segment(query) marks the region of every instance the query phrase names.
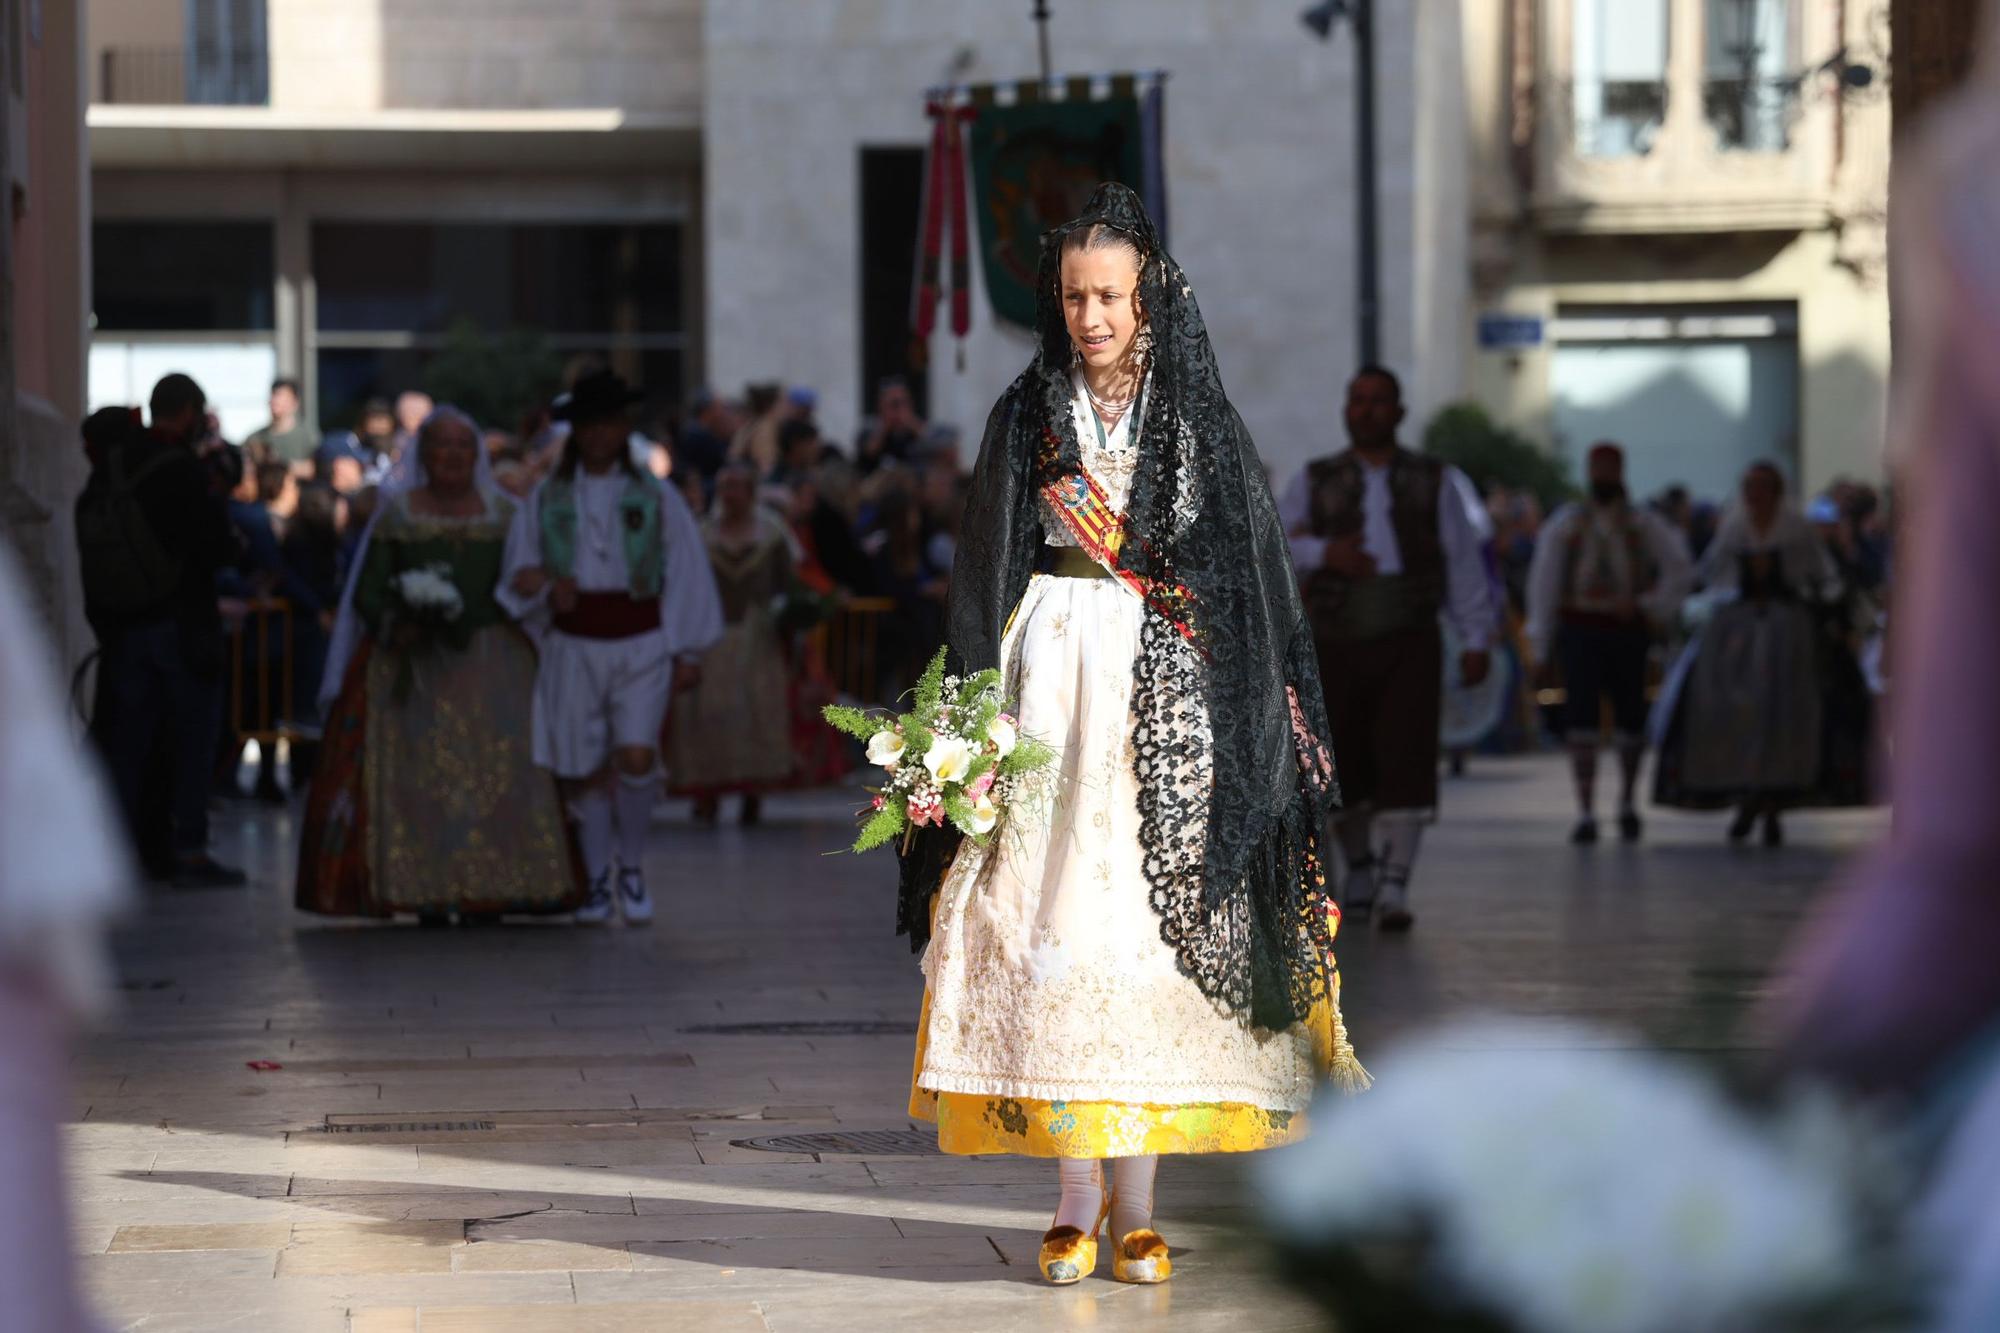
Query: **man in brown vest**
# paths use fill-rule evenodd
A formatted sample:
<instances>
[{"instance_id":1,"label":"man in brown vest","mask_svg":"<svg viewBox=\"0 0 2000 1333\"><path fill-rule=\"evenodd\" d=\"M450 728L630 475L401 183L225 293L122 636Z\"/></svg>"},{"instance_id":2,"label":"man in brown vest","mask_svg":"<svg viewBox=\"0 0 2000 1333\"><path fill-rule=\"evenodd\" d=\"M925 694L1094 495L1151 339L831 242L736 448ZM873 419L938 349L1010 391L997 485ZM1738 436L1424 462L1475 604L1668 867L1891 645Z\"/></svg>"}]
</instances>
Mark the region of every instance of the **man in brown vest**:
<instances>
[{"instance_id":1,"label":"man in brown vest","mask_svg":"<svg viewBox=\"0 0 2000 1333\"><path fill-rule=\"evenodd\" d=\"M1347 869L1340 897L1345 912L1364 921L1377 912L1383 930L1406 931L1414 920L1408 906L1408 886L1423 827L1436 817L1442 693L1442 642L1438 616L1448 614L1466 648L1459 670L1468 686L1485 679L1497 616L1477 534L1465 503L1471 484L1453 468L1402 447L1396 436L1406 414L1397 377L1384 367L1368 366L1349 385L1345 416L1352 449L1309 464L1279 502L1316 640L1344 806L1336 825Z\"/></svg>"}]
</instances>

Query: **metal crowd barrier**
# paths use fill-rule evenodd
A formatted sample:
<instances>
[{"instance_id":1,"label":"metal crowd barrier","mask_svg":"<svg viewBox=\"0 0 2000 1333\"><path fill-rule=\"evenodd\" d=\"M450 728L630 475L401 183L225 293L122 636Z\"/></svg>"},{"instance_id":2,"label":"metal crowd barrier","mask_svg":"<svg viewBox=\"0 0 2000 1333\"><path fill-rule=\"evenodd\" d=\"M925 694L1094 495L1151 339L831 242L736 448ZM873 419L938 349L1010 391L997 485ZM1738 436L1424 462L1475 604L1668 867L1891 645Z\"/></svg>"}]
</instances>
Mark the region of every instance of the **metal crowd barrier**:
<instances>
[{"instance_id":1,"label":"metal crowd barrier","mask_svg":"<svg viewBox=\"0 0 2000 1333\"><path fill-rule=\"evenodd\" d=\"M259 598L248 601L249 610L237 632L230 658L229 721L238 742L257 740L262 746L298 738L304 731L292 716L297 648L293 635L292 605L283 598ZM274 690L272 657L279 659Z\"/></svg>"},{"instance_id":2,"label":"metal crowd barrier","mask_svg":"<svg viewBox=\"0 0 2000 1333\"><path fill-rule=\"evenodd\" d=\"M880 658L881 628L884 618L895 611L895 602L890 598L858 597L845 602L831 620L814 631L837 694L871 704L883 702L875 697L880 688Z\"/></svg>"}]
</instances>

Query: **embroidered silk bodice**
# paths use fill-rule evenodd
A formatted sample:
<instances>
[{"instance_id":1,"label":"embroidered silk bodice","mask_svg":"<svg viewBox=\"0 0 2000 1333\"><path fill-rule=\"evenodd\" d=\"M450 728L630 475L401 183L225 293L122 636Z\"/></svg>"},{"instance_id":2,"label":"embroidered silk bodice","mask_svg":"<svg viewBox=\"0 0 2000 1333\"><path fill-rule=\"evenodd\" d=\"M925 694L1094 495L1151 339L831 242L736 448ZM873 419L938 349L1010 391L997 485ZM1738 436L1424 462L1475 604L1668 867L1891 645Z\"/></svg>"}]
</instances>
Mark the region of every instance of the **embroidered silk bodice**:
<instances>
[{"instance_id":1,"label":"embroidered silk bodice","mask_svg":"<svg viewBox=\"0 0 2000 1333\"><path fill-rule=\"evenodd\" d=\"M1083 467L1101 486L1112 508L1123 515L1139 460L1139 445L1135 419L1137 404L1101 435L1095 412L1079 375L1074 378L1073 410ZM1041 499L1046 544L1054 546L1078 546L1076 538L1045 497Z\"/></svg>"}]
</instances>

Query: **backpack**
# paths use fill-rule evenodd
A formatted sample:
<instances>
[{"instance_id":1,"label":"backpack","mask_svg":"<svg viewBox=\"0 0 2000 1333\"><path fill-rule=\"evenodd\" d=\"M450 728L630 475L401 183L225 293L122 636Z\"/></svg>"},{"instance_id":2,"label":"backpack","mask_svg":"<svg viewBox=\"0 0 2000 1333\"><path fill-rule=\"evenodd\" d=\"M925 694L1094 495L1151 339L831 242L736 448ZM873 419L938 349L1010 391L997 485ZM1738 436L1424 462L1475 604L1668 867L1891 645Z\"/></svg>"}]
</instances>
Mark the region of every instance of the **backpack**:
<instances>
[{"instance_id":1,"label":"backpack","mask_svg":"<svg viewBox=\"0 0 2000 1333\"><path fill-rule=\"evenodd\" d=\"M141 483L175 458L167 448L158 448L135 468L128 468L128 450L114 448L77 503L76 522L81 578L91 612L116 619L133 617L162 606L179 587L183 564L160 540L137 495Z\"/></svg>"}]
</instances>

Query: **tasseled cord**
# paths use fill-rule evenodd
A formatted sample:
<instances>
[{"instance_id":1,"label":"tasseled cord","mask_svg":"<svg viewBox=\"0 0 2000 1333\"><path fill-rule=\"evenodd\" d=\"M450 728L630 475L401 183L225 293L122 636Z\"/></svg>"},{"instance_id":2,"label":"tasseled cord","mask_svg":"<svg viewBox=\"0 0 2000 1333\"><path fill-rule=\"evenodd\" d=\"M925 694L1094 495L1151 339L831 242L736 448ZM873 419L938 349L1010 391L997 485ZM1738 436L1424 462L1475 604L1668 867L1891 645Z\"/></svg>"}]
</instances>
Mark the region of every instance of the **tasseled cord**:
<instances>
[{"instance_id":1,"label":"tasseled cord","mask_svg":"<svg viewBox=\"0 0 2000 1333\"><path fill-rule=\"evenodd\" d=\"M1340 1007L1338 974L1334 973L1329 979L1329 993L1327 997L1331 1020L1331 1040L1326 1073L1327 1082L1344 1095L1351 1095L1366 1091L1372 1086L1372 1077L1360 1062L1347 1033Z\"/></svg>"}]
</instances>

